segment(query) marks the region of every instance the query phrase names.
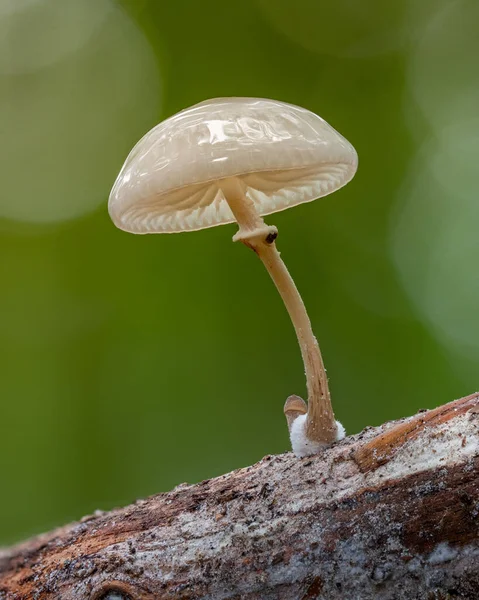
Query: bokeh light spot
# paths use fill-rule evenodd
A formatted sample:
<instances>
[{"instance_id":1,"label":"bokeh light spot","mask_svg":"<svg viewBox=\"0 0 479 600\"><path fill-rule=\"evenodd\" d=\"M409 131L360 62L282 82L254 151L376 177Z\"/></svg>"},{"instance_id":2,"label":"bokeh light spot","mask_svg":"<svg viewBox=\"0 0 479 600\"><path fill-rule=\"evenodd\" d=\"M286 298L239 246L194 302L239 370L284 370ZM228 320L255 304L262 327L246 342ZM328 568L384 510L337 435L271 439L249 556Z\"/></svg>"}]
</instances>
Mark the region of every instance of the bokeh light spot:
<instances>
[{"instance_id":1,"label":"bokeh light spot","mask_svg":"<svg viewBox=\"0 0 479 600\"><path fill-rule=\"evenodd\" d=\"M456 0L452 2L440 3L433 16L426 22L416 43L412 48L408 73L408 84L410 92L428 123L436 128L441 129L449 124L453 124L457 117L462 119L476 117L479 104L479 79L477 75L477 58L479 54L479 3L466 0ZM414 134L416 130L413 122L412 129Z\"/></svg>"},{"instance_id":2,"label":"bokeh light spot","mask_svg":"<svg viewBox=\"0 0 479 600\"><path fill-rule=\"evenodd\" d=\"M479 281L476 275L479 256L479 237L476 232L479 221L479 206L473 184L477 179L476 158L479 152L479 119L458 121L454 125L437 132L436 137L425 144L410 172L408 179L400 193L396 210L393 214L392 248L395 261L405 288L424 320L438 339L447 347L479 360L479 324L477 320L477 308L479 304Z\"/></svg>"},{"instance_id":3,"label":"bokeh light spot","mask_svg":"<svg viewBox=\"0 0 479 600\"><path fill-rule=\"evenodd\" d=\"M319 2L315 0L257 0L263 13L273 26L292 41L315 53L329 56L366 57L395 51L403 45L411 33L412 25L405 20L406 10L406 2L382 2L378 0L366 0L362 2L351 2L351 0L337 0L333 2Z\"/></svg>"},{"instance_id":4,"label":"bokeh light spot","mask_svg":"<svg viewBox=\"0 0 479 600\"><path fill-rule=\"evenodd\" d=\"M141 32L119 7L106 0L90 1L65 2L84 18L75 20L70 11L57 8L62 2L46 2L45 6L57 7L56 19L47 25L39 6L33 4L32 13L10 39L12 43L11 54L15 55L17 47L28 46L42 33L49 56L48 65L27 71L4 76L0 96L3 144L0 148L0 162L2 166L2 193L0 197L0 218L31 223L56 223L82 216L105 202L118 169L134 141L156 121L159 110L160 88L160 75L154 54ZM78 32L66 56L64 38L54 33L64 25L66 37L74 22L88 40L87 46L80 43L81 36ZM1 63L7 60L4 54Z\"/></svg>"}]
</instances>

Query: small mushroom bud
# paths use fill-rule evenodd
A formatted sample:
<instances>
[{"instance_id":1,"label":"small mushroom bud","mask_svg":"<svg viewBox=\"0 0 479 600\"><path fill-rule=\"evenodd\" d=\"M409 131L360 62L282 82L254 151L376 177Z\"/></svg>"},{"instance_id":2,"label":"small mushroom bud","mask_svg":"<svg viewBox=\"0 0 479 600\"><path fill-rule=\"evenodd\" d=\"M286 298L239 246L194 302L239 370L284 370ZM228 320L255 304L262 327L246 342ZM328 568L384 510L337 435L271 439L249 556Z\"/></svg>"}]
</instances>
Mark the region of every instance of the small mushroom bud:
<instances>
[{"instance_id":1,"label":"small mushroom bud","mask_svg":"<svg viewBox=\"0 0 479 600\"><path fill-rule=\"evenodd\" d=\"M320 450L329 444L312 440L307 434L307 417L308 409L307 405L303 399L296 395L292 395L287 398L284 407L284 412L288 426L292 448L296 456L301 457L317 454ZM337 434L335 441L339 441L345 437L345 429L339 421L335 421Z\"/></svg>"},{"instance_id":2,"label":"small mushroom bud","mask_svg":"<svg viewBox=\"0 0 479 600\"><path fill-rule=\"evenodd\" d=\"M291 433L291 427L298 416L307 414L307 405L305 401L300 397L296 395L292 395L287 398L284 407L284 412L287 421L288 429Z\"/></svg>"}]
</instances>

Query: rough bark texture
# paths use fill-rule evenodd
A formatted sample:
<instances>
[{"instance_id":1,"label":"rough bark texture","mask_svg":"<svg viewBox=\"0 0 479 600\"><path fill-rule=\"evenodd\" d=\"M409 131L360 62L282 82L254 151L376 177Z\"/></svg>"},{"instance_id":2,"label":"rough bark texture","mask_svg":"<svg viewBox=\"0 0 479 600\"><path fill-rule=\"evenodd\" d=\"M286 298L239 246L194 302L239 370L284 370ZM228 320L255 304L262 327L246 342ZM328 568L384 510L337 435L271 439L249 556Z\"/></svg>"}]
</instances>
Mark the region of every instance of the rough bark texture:
<instances>
[{"instance_id":1,"label":"rough bark texture","mask_svg":"<svg viewBox=\"0 0 479 600\"><path fill-rule=\"evenodd\" d=\"M109 597L136 600L246 599L251 600L310 600L421 599L432 600L479 599L479 393L439 408L347 438L316 457L299 459L290 454L266 457L257 464L199 484L179 486L170 493L157 495L122 509L95 515L0 553L0 600L46 599L81 600L107 598L110 590L118 593Z\"/></svg>"}]
</instances>

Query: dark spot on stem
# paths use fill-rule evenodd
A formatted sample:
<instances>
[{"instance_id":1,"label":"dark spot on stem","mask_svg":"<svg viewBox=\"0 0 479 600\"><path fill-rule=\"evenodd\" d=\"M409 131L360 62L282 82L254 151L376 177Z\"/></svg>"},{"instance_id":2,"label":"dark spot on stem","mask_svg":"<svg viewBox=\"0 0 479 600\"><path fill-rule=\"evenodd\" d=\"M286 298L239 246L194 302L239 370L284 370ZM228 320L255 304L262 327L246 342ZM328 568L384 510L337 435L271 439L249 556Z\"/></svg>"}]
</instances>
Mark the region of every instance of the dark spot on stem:
<instances>
[{"instance_id":1,"label":"dark spot on stem","mask_svg":"<svg viewBox=\"0 0 479 600\"><path fill-rule=\"evenodd\" d=\"M278 232L271 232L266 236L265 241L268 245L271 245L276 239L278 235Z\"/></svg>"}]
</instances>

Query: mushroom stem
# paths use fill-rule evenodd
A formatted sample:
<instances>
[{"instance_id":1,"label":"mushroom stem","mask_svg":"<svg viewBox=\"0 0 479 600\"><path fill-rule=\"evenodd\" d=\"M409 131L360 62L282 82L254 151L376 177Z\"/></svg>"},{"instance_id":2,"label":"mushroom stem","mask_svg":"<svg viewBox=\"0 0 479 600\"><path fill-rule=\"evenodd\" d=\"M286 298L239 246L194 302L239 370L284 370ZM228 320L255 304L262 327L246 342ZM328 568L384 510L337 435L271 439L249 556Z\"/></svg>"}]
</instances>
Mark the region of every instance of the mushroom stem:
<instances>
[{"instance_id":1,"label":"mushroom stem","mask_svg":"<svg viewBox=\"0 0 479 600\"><path fill-rule=\"evenodd\" d=\"M221 180L221 188L239 226L239 230L233 238L234 241L240 241L255 251L264 264L275 284L285 304L295 329L300 347L305 368L308 394L308 405L306 425L306 435L309 440L322 443L331 443L337 439L337 427L331 403L327 377L318 344L312 330L311 323L304 304L294 282L276 248L275 241L278 232L276 227L266 225L257 211L253 201L246 196L244 186L238 178ZM288 424L291 430L291 424L288 418Z\"/></svg>"}]
</instances>

